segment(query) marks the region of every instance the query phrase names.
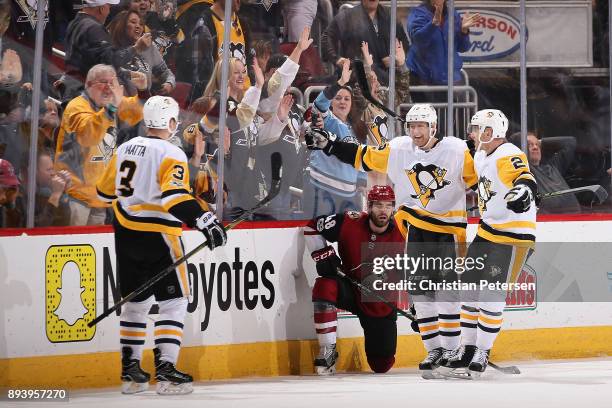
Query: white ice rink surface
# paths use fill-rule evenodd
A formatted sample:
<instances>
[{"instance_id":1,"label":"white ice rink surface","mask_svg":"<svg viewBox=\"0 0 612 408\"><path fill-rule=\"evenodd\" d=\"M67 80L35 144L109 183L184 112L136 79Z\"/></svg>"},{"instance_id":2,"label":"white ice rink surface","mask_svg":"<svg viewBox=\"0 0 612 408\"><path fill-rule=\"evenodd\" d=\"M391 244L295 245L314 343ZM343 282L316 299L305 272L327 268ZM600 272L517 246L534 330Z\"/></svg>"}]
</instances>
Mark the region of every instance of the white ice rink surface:
<instances>
[{"instance_id":1,"label":"white ice rink surface","mask_svg":"<svg viewBox=\"0 0 612 408\"><path fill-rule=\"evenodd\" d=\"M98 408L132 407L161 408L210 408L243 407L247 408L296 407L313 408L329 407L340 408L392 408L396 407L409 408L457 408L461 407L472 408L612 408L612 359L585 359L568 361L524 362L516 364L523 372L519 375L505 375L489 367L480 381L457 380L424 380L413 370L397 369L383 375L377 375L365 373L341 374L331 377L299 376L245 379L196 383L193 394L182 396L157 396L152 385L151 390L138 395L122 396L117 389L89 390L71 392L69 406ZM7 405L18 407L30 405L24 402ZM48 404L33 403L34 408Z\"/></svg>"}]
</instances>

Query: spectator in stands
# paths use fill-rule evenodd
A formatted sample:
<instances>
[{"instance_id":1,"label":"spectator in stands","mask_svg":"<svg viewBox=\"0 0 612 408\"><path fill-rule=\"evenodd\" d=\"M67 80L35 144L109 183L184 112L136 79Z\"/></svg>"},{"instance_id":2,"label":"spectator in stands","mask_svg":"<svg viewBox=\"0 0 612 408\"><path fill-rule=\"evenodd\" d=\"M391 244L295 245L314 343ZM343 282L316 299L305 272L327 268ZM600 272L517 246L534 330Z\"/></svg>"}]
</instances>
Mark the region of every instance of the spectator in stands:
<instances>
[{"instance_id":1,"label":"spectator in stands","mask_svg":"<svg viewBox=\"0 0 612 408\"><path fill-rule=\"evenodd\" d=\"M148 12L145 17L146 31L151 31L153 43L169 66L174 69L176 61L175 56L176 48L185 38L183 31L179 27L176 18L177 5L175 0L155 0L156 5L155 9Z\"/></svg>"},{"instance_id":2,"label":"spectator in stands","mask_svg":"<svg viewBox=\"0 0 612 408\"><path fill-rule=\"evenodd\" d=\"M57 133L60 122L58 110L58 105L48 98L40 102L39 123L37 145L37 152L47 151L53 157L57 144ZM18 133L21 138L20 143L23 147L21 162L22 167L17 167L19 173L23 175L27 172L29 157L31 122L31 117L25 117L19 126Z\"/></svg>"},{"instance_id":3,"label":"spectator in stands","mask_svg":"<svg viewBox=\"0 0 612 408\"><path fill-rule=\"evenodd\" d=\"M539 193L547 193L570 188L564 178L574 158L577 140L573 137L550 137L540 140L533 131L527 134L528 148L528 157L530 168L536 179ZM543 214L562 213L581 213L581 207L575 195L568 194L562 196L542 200L539 206L539 213ZM520 133L511 135L511 141L520 147Z\"/></svg>"},{"instance_id":4,"label":"spectator in stands","mask_svg":"<svg viewBox=\"0 0 612 408\"><path fill-rule=\"evenodd\" d=\"M353 114L360 119L353 128L359 139L363 139L360 133L364 133L368 145L381 146L389 140L388 117L384 111L364 98L360 87L356 83L353 95ZM409 90L410 82L410 74L405 64L405 53L401 43L396 39L396 68L395 91L395 104L396 110L400 103L407 103L411 101ZM367 42L362 42L362 56L366 75L372 96L386 106L389 98L388 89L381 87L375 72L371 68L373 61ZM367 173L368 181L368 186L386 184L387 175L373 171Z\"/></svg>"},{"instance_id":5,"label":"spectator in stands","mask_svg":"<svg viewBox=\"0 0 612 408\"><path fill-rule=\"evenodd\" d=\"M83 0L83 8L70 23L67 29L66 40L66 74L60 83L55 85L65 87L63 94L64 100L69 100L78 95L83 88L84 79L91 68L97 64L104 64L113 66L119 73L119 79L129 95L133 95L136 91L132 86L131 81L135 76L128 71L120 70L120 68L131 62L136 54L144 51L151 46L151 34L146 34L140 37L132 47L117 49L113 47L111 37L104 24L108 16L111 4L117 4L120 0Z\"/></svg>"},{"instance_id":6,"label":"spectator in stands","mask_svg":"<svg viewBox=\"0 0 612 408\"><path fill-rule=\"evenodd\" d=\"M379 0L362 0L360 5L339 13L328 27L322 37L322 56L325 61L333 63L340 69L343 65L345 60L351 60L361 55L361 45L364 41L368 43L373 62L372 67L382 85L388 86L388 71L391 59L389 46L390 20L389 10L379 4ZM401 24L397 23L397 36L406 51L409 45L406 34Z\"/></svg>"},{"instance_id":7,"label":"spectator in stands","mask_svg":"<svg viewBox=\"0 0 612 408\"><path fill-rule=\"evenodd\" d=\"M45 149L52 152L51 155L52 159L57 145L57 134L60 123L59 106L50 99L46 98L43 103L44 109L39 120L39 128L38 147L39 151Z\"/></svg>"},{"instance_id":8,"label":"spectator in stands","mask_svg":"<svg viewBox=\"0 0 612 408\"><path fill-rule=\"evenodd\" d=\"M267 40L260 39L253 41L253 50L255 51L255 55L258 62L259 66L263 69L268 66L268 61L272 54L272 43Z\"/></svg>"},{"instance_id":9,"label":"spectator in stands","mask_svg":"<svg viewBox=\"0 0 612 408\"><path fill-rule=\"evenodd\" d=\"M146 15L151 9L151 0L128 0L128 10L131 11L138 13L143 20L145 19Z\"/></svg>"},{"instance_id":10,"label":"spectator in stands","mask_svg":"<svg viewBox=\"0 0 612 408\"><path fill-rule=\"evenodd\" d=\"M353 111L364 123L367 129L367 134L368 144L375 145L382 145L388 140L387 115L379 108L368 102L363 96L361 89L357 83L353 95ZM410 74L404 62L405 58L405 52L402 44L396 39L396 70L395 93L395 104L396 108L402 103L409 103L411 99L409 91L410 81ZM372 68L373 62L372 56L369 52L369 47L367 42L362 42L362 56L364 64L364 68L370 89L372 95L385 105L387 105L388 93L385 88L381 87L380 83L375 72Z\"/></svg>"},{"instance_id":11,"label":"spectator in stands","mask_svg":"<svg viewBox=\"0 0 612 408\"><path fill-rule=\"evenodd\" d=\"M224 179L228 189L228 206L232 211L224 213L227 217L231 218L251 207L258 201L263 183L262 175L255 171L255 149L257 134L250 131L254 121L264 82L264 76L255 59L254 68L256 75L256 85L250 87L244 92L244 85L247 75L246 68L242 61L236 58L230 58L230 72L228 84L227 118L223 136L225 151L217 151L214 161L216 167L218 155L225 154ZM207 86L203 96L194 105L199 110L206 112L200 123L204 135L214 149L220 146L218 132L219 113L222 66L222 60L218 60L212 77Z\"/></svg>"},{"instance_id":12,"label":"spectator in stands","mask_svg":"<svg viewBox=\"0 0 612 408\"><path fill-rule=\"evenodd\" d=\"M304 182L304 217L313 218L324 214L339 213L348 210L358 210L362 208L360 192L364 190L367 183L366 173L358 171L353 167L341 162L334 157L327 156L321 151L314 151L310 153L309 166L310 170ZM345 59L340 79L328 87L318 95L313 104L313 115L321 116L312 120L312 126L321 127L337 135L341 141L358 143L351 125L352 120L350 116L352 100L352 89L346 85L349 81L351 73L349 68L350 62Z\"/></svg>"},{"instance_id":13,"label":"spectator in stands","mask_svg":"<svg viewBox=\"0 0 612 408\"><path fill-rule=\"evenodd\" d=\"M67 226L70 222L70 212L69 199L66 190L70 185L71 180L70 173L64 170L57 172L54 170L53 153L43 150L38 156L36 183L37 187L36 192L34 222L35 227L58 226Z\"/></svg>"},{"instance_id":14,"label":"spectator in stands","mask_svg":"<svg viewBox=\"0 0 612 408\"><path fill-rule=\"evenodd\" d=\"M0 228L13 227L18 227L23 225L23 214L17 210L15 206L19 189L20 183L15 173L14 168L10 162L4 159L0 159Z\"/></svg>"},{"instance_id":15,"label":"spectator in stands","mask_svg":"<svg viewBox=\"0 0 612 408\"><path fill-rule=\"evenodd\" d=\"M413 85L447 85L447 77L448 12L445 0L425 0L422 4L413 9L408 17L407 28L411 41L411 45L406 62L411 73ZM463 63L459 53L467 51L469 47L469 29L478 22L480 15L467 13L462 18L455 11L455 26L454 79L455 83L461 80L461 70Z\"/></svg>"},{"instance_id":16,"label":"spectator in stands","mask_svg":"<svg viewBox=\"0 0 612 408\"><path fill-rule=\"evenodd\" d=\"M275 152L280 152L283 163L283 174L280 192L261 212L280 220L292 219L297 206L297 197L291 192L290 187L302 189L304 169L308 151L302 143L305 108L293 102L293 97L289 94L285 94L278 108L277 113L279 121L287 123L278 139L268 144L258 146L257 153L257 160L258 166L264 177L267 186L270 186L271 176L270 157ZM270 80L276 72L286 70L288 57L282 54L275 54L269 59L265 74L269 88ZM260 107L264 101L262 100Z\"/></svg>"},{"instance_id":17,"label":"spectator in stands","mask_svg":"<svg viewBox=\"0 0 612 408\"><path fill-rule=\"evenodd\" d=\"M185 33L186 39L177 50L177 60L181 62L177 66L177 80L190 83L193 85L189 101L191 102L200 97L211 76L216 62L222 52L225 5L225 0L216 0L209 8L206 1L186 2L185 7L179 7L177 14L177 20L180 28ZM237 14L240 8L240 0L233 0L229 48L231 57L239 59L249 70L253 65L253 58L250 52L251 45L248 33L243 26ZM244 80L245 91L250 85L250 80L248 76Z\"/></svg>"},{"instance_id":18,"label":"spectator in stands","mask_svg":"<svg viewBox=\"0 0 612 408\"><path fill-rule=\"evenodd\" d=\"M95 183L114 153L117 143L117 130L123 121L132 127L142 119L142 108L137 97L124 97L123 88L119 83L114 68L108 65L99 64L92 67L86 77L85 90L82 94L69 102L63 115L58 136L55 167L57 171L68 170L71 176L71 186L67 191L70 197L71 225L96 225L105 223L107 205L97 198Z\"/></svg>"},{"instance_id":19,"label":"spectator in stands","mask_svg":"<svg viewBox=\"0 0 612 408\"><path fill-rule=\"evenodd\" d=\"M141 51L137 51L134 55L131 61L122 66L122 68L132 71L140 72L145 74L147 79L147 90L150 95L169 95L174 89L176 84L175 77L166 64L156 46L151 46ZM109 29L114 47L118 49L126 49L134 46L137 42L144 34L144 25L141 16L135 11L130 10L120 12L109 25Z\"/></svg>"},{"instance_id":20,"label":"spectator in stands","mask_svg":"<svg viewBox=\"0 0 612 408\"><path fill-rule=\"evenodd\" d=\"M316 0L283 0L281 3L284 20L285 34L286 40L289 42L297 42L304 28L311 27L316 16L318 1Z\"/></svg>"}]
</instances>

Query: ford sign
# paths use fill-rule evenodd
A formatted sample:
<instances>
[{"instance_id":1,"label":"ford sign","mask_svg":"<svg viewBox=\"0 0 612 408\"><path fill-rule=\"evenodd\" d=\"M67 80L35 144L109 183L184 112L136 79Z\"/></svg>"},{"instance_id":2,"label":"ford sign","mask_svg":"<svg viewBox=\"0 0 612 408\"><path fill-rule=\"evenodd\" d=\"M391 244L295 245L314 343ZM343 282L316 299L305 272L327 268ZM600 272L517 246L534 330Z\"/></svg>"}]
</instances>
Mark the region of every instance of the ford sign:
<instances>
[{"instance_id":1,"label":"ford sign","mask_svg":"<svg viewBox=\"0 0 612 408\"><path fill-rule=\"evenodd\" d=\"M479 13L481 17L477 23L470 28L470 47L467 52L461 54L464 61L485 61L499 59L511 54L518 50L520 45L520 25L519 20L512 16L501 12L495 11L475 9L459 10L460 16L468 12L471 14Z\"/></svg>"}]
</instances>

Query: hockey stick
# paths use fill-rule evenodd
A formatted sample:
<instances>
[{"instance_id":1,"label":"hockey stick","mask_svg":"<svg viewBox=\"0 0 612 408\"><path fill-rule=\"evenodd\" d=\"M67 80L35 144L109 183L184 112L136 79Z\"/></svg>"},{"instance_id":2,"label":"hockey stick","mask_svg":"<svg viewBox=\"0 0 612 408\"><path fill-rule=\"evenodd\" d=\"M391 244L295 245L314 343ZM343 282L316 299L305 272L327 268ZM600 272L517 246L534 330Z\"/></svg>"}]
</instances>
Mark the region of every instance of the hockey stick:
<instances>
[{"instance_id":1,"label":"hockey stick","mask_svg":"<svg viewBox=\"0 0 612 408\"><path fill-rule=\"evenodd\" d=\"M89 328L92 327L115 311L120 307L149 289L158 282L173 271L181 264L208 245L208 241L204 241L195 248L170 265L115 304L110 308L87 324ZM266 197L259 202L252 208L244 212L235 220L224 227L225 231L231 230L239 224L247 219L258 209L266 205L279 193L282 175L282 158L280 153L276 152L271 155L272 177L271 187Z\"/></svg>"},{"instance_id":2,"label":"hockey stick","mask_svg":"<svg viewBox=\"0 0 612 408\"><path fill-rule=\"evenodd\" d=\"M600 185L589 185L587 186L575 188L556 191L542 194L538 194L539 200L544 200L555 197L568 194L575 194L585 192L591 192L597 199L597 204L601 204L607 199L608 195L607 191ZM472 211L478 209L478 206L474 206L467 209L466 211Z\"/></svg>"},{"instance_id":3,"label":"hockey stick","mask_svg":"<svg viewBox=\"0 0 612 408\"><path fill-rule=\"evenodd\" d=\"M392 303L388 301L370 289L351 277L345 274L340 268L336 268L336 272L340 277L345 278L350 282L357 287L362 291L374 297L389 307L395 312L407 318L412 322L416 322L416 316L398 308ZM489 360L489 365L496 370L501 372L505 374L520 374L521 372L517 366L500 366L490 361ZM352 269L353 270L357 269L362 264L357 267Z\"/></svg>"},{"instance_id":4,"label":"hockey stick","mask_svg":"<svg viewBox=\"0 0 612 408\"><path fill-rule=\"evenodd\" d=\"M521 374L521 372L517 366L507 366L503 367L496 364L490 361L489 360L488 365L501 372L505 374L514 375Z\"/></svg>"},{"instance_id":5,"label":"hockey stick","mask_svg":"<svg viewBox=\"0 0 612 408\"><path fill-rule=\"evenodd\" d=\"M353 62L353 68L354 68L357 81L361 89L363 95L369 102L397 120L405 123L405 119L400 117L398 114L387 107L382 103L372 96L366 75L364 66L363 61L356 59Z\"/></svg>"},{"instance_id":6,"label":"hockey stick","mask_svg":"<svg viewBox=\"0 0 612 408\"><path fill-rule=\"evenodd\" d=\"M414 322L416 321L416 317L412 314L398 308L392 303L387 300L359 282L351 277L345 274L340 268L336 268L336 272L340 277L345 278L354 285L362 291L362 292L374 297L389 307L395 312L398 313Z\"/></svg>"}]
</instances>

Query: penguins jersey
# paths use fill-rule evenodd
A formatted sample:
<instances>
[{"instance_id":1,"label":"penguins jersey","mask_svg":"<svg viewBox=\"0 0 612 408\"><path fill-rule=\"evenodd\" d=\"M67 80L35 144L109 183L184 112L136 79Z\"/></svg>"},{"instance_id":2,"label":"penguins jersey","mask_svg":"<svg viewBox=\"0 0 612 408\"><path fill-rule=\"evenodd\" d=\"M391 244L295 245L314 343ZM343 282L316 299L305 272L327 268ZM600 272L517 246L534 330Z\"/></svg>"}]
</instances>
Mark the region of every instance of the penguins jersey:
<instances>
[{"instance_id":1,"label":"penguins jersey","mask_svg":"<svg viewBox=\"0 0 612 408\"><path fill-rule=\"evenodd\" d=\"M113 203L114 212L118 222L126 228L139 231L159 232L179 236L182 232L182 221L191 226L195 223L195 219L204 211L190 193L188 164L185 154L182 150L167 141L154 137L143 137L139 136L121 145L96 185L99 199Z\"/></svg>"},{"instance_id":2,"label":"penguins jersey","mask_svg":"<svg viewBox=\"0 0 612 408\"><path fill-rule=\"evenodd\" d=\"M405 236L407 232L407 223L423 230L457 235L458 242L464 242L467 220L465 190L476 185L477 181L472 158L464 141L454 137L443 137L428 153L415 146L408 135L392 139L388 144L379 147L360 145L357 151L354 166L358 169L369 171L373 170L387 174L393 183L398 203L402 203L395 216L398 226Z\"/></svg>"},{"instance_id":3,"label":"penguins jersey","mask_svg":"<svg viewBox=\"0 0 612 408\"><path fill-rule=\"evenodd\" d=\"M536 225L536 207L534 202L526 213L516 213L507 208L504 197L510 189L519 184L526 184L535 194L536 186L535 178L530 171L526 156L519 148L510 143L504 143L488 155L483 151L477 152L474 158L474 162L478 179L478 201L481 219L477 234L488 241L499 243L518 242L534 242Z\"/></svg>"}]
</instances>

